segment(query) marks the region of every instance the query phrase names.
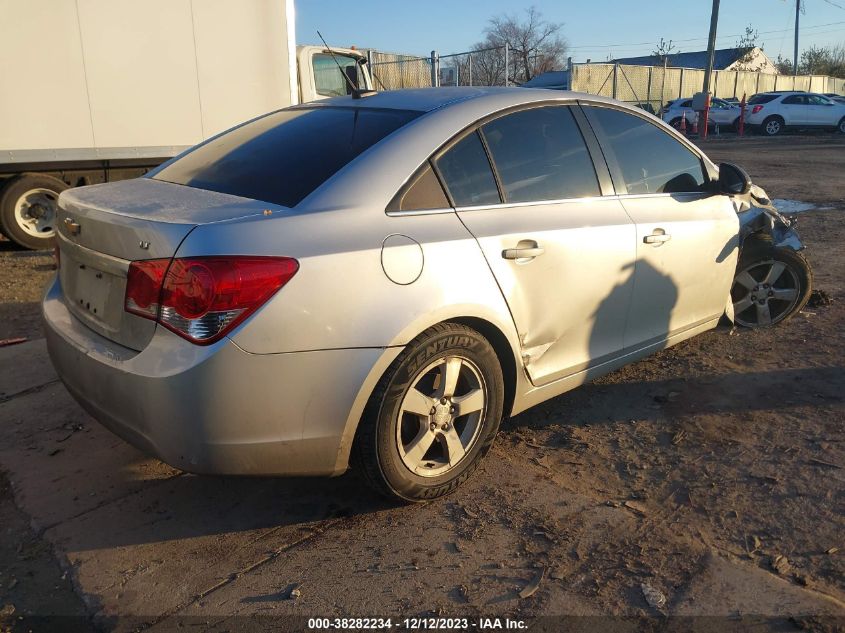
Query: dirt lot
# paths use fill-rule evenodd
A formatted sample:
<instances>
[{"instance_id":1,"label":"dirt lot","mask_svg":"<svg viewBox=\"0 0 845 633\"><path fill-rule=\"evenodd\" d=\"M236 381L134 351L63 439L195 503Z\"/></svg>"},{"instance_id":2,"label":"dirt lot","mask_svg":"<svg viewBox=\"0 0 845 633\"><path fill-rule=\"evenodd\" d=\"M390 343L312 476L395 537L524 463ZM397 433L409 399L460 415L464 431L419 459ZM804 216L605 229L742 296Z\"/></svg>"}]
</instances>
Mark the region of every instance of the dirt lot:
<instances>
[{"instance_id":1,"label":"dirt lot","mask_svg":"<svg viewBox=\"0 0 845 633\"><path fill-rule=\"evenodd\" d=\"M569 615L565 625L574 630L624 630L666 624L657 616L676 615L677 630L841 630L845 625L845 261L845 139L826 135L708 141L704 148L713 159L738 162L774 197L812 202L825 209L802 213L799 224L818 287L830 295L833 304L810 307L784 326L763 331L715 330L544 404L507 422L483 468L456 494L424 506L394 507L364 491L354 473L334 480L204 478L184 474L145 457L102 429L72 402L50 368L38 330L37 301L52 262L48 256L18 251L0 242L0 337L29 336L33 341L0 350L0 465L12 487L0 485L0 602L8 628L37 628L60 622L60 629L232 630L308 624L295 616L418 616L425 615L506 616L531 620L551 630L562 622L539 617ZM666 605L647 601L643 586L661 592ZM65 616L54 621L32 620L31 616ZM650 620L620 620L620 616L652 616Z\"/></svg>"}]
</instances>

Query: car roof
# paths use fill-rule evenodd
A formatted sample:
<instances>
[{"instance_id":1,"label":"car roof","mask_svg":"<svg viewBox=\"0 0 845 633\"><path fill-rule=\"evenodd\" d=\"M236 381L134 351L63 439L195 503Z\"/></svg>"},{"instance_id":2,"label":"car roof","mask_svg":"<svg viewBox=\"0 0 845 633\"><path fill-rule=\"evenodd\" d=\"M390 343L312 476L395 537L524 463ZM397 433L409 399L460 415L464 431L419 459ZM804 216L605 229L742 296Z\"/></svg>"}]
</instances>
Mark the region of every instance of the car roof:
<instances>
[{"instance_id":1,"label":"car roof","mask_svg":"<svg viewBox=\"0 0 845 633\"><path fill-rule=\"evenodd\" d=\"M411 110L423 112L429 112L467 101L486 101L499 103L506 102L512 105L550 100L577 99L599 102L619 103L607 98L578 92L533 88L507 87L441 87L439 88L422 88L395 90L379 92L355 99L350 96L337 97L304 104L304 107L317 107L324 106Z\"/></svg>"}]
</instances>

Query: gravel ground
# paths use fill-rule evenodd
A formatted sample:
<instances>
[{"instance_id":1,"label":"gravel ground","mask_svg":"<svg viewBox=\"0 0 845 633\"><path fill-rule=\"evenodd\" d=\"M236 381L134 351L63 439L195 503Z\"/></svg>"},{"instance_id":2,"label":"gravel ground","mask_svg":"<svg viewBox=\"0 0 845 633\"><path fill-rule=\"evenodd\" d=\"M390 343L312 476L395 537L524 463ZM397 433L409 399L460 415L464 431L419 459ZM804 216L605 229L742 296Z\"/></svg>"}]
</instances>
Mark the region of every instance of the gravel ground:
<instances>
[{"instance_id":1,"label":"gravel ground","mask_svg":"<svg viewBox=\"0 0 845 633\"><path fill-rule=\"evenodd\" d=\"M845 142L840 136L797 136L711 140L703 145L712 158L740 163L774 197L814 203L825 210L806 211L798 221L818 287L832 302L813 305L784 325L761 331L718 329L681 344L530 410L505 424L486 463L464 488L444 499L418 507L392 507L362 490L354 472L337 480L255 480L193 477L145 458L94 423L69 398L50 373L41 343L0 357L0 466L8 472L17 506L0 493L0 522L5 528L0 565L25 585L0 575L0 603L34 614L87 613L79 622L106 629L142 626L160 630L199 623L215 631L241 627L244 616L445 615L532 617L548 615L721 616L714 630L745 630L750 615L765 616L755 630L839 630L845 623L845 373L844 200ZM36 303L52 264L49 255L18 251L0 242L0 337L40 337ZM13 366L33 369L19 387L8 387ZM73 595L63 582L66 572L76 589ZM301 598L290 600L293 587L301 587Z\"/></svg>"}]
</instances>

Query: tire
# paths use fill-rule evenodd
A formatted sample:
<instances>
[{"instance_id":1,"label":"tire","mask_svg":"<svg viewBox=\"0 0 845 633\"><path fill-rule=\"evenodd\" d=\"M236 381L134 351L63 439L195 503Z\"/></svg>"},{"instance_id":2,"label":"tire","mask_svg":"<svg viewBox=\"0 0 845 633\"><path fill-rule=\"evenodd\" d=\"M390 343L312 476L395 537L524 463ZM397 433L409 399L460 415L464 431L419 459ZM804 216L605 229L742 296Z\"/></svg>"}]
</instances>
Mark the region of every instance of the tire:
<instances>
[{"instance_id":1,"label":"tire","mask_svg":"<svg viewBox=\"0 0 845 633\"><path fill-rule=\"evenodd\" d=\"M812 270L808 262L800 253L788 248L775 248L767 241L757 240L743 248L730 296L734 306L734 322L738 325L751 328L769 327L788 320L804 308L811 294L813 282Z\"/></svg>"},{"instance_id":2,"label":"tire","mask_svg":"<svg viewBox=\"0 0 845 633\"><path fill-rule=\"evenodd\" d=\"M469 478L492 445L503 415L504 385L501 367L493 347L481 334L463 325L447 323L432 327L413 340L387 370L376 387L364 411L353 448L353 462L362 472L367 483L382 495L407 502L420 502L437 498L451 492ZM471 409L461 414L461 401ZM456 383L450 390L449 381Z\"/></svg>"},{"instance_id":3,"label":"tire","mask_svg":"<svg viewBox=\"0 0 845 633\"><path fill-rule=\"evenodd\" d=\"M734 131L739 131L741 117L737 117L732 123L731 125Z\"/></svg>"},{"instance_id":4,"label":"tire","mask_svg":"<svg viewBox=\"0 0 845 633\"><path fill-rule=\"evenodd\" d=\"M4 234L11 240L23 247L35 250L51 248L54 235L58 195L68 187L64 182L50 176L32 173L20 175L10 179L0 191L0 225Z\"/></svg>"},{"instance_id":5,"label":"tire","mask_svg":"<svg viewBox=\"0 0 845 633\"><path fill-rule=\"evenodd\" d=\"M779 116L771 116L764 120L760 128L763 134L767 136L775 136L781 133L784 128L784 120Z\"/></svg>"},{"instance_id":6,"label":"tire","mask_svg":"<svg viewBox=\"0 0 845 633\"><path fill-rule=\"evenodd\" d=\"M681 130L681 121L682 117L676 117L670 121L669 125L675 129L679 131Z\"/></svg>"},{"instance_id":7,"label":"tire","mask_svg":"<svg viewBox=\"0 0 845 633\"><path fill-rule=\"evenodd\" d=\"M843 117L839 122L836 129L837 129L839 133L844 134L845 134L845 117Z\"/></svg>"}]
</instances>

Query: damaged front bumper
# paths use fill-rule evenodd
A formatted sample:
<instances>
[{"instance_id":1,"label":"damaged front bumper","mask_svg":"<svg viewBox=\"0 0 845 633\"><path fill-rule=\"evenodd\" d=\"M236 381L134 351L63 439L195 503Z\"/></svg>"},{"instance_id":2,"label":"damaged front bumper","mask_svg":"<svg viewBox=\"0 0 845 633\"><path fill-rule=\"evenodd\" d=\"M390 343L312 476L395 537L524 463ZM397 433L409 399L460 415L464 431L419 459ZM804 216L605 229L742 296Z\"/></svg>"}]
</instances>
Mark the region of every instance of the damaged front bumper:
<instances>
[{"instance_id":1,"label":"damaged front bumper","mask_svg":"<svg viewBox=\"0 0 845 633\"><path fill-rule=\"evenodd\" d=\"M752 184L749 193L735 198L734 202L740 222L740 247L751 236L762 235L771 240L773 247L778 248L787 248L797 251L803 250L805 247L795 227L797 223L797 216L788 217L778 212L762 188Z\"/></svg>"}]
</instances>

